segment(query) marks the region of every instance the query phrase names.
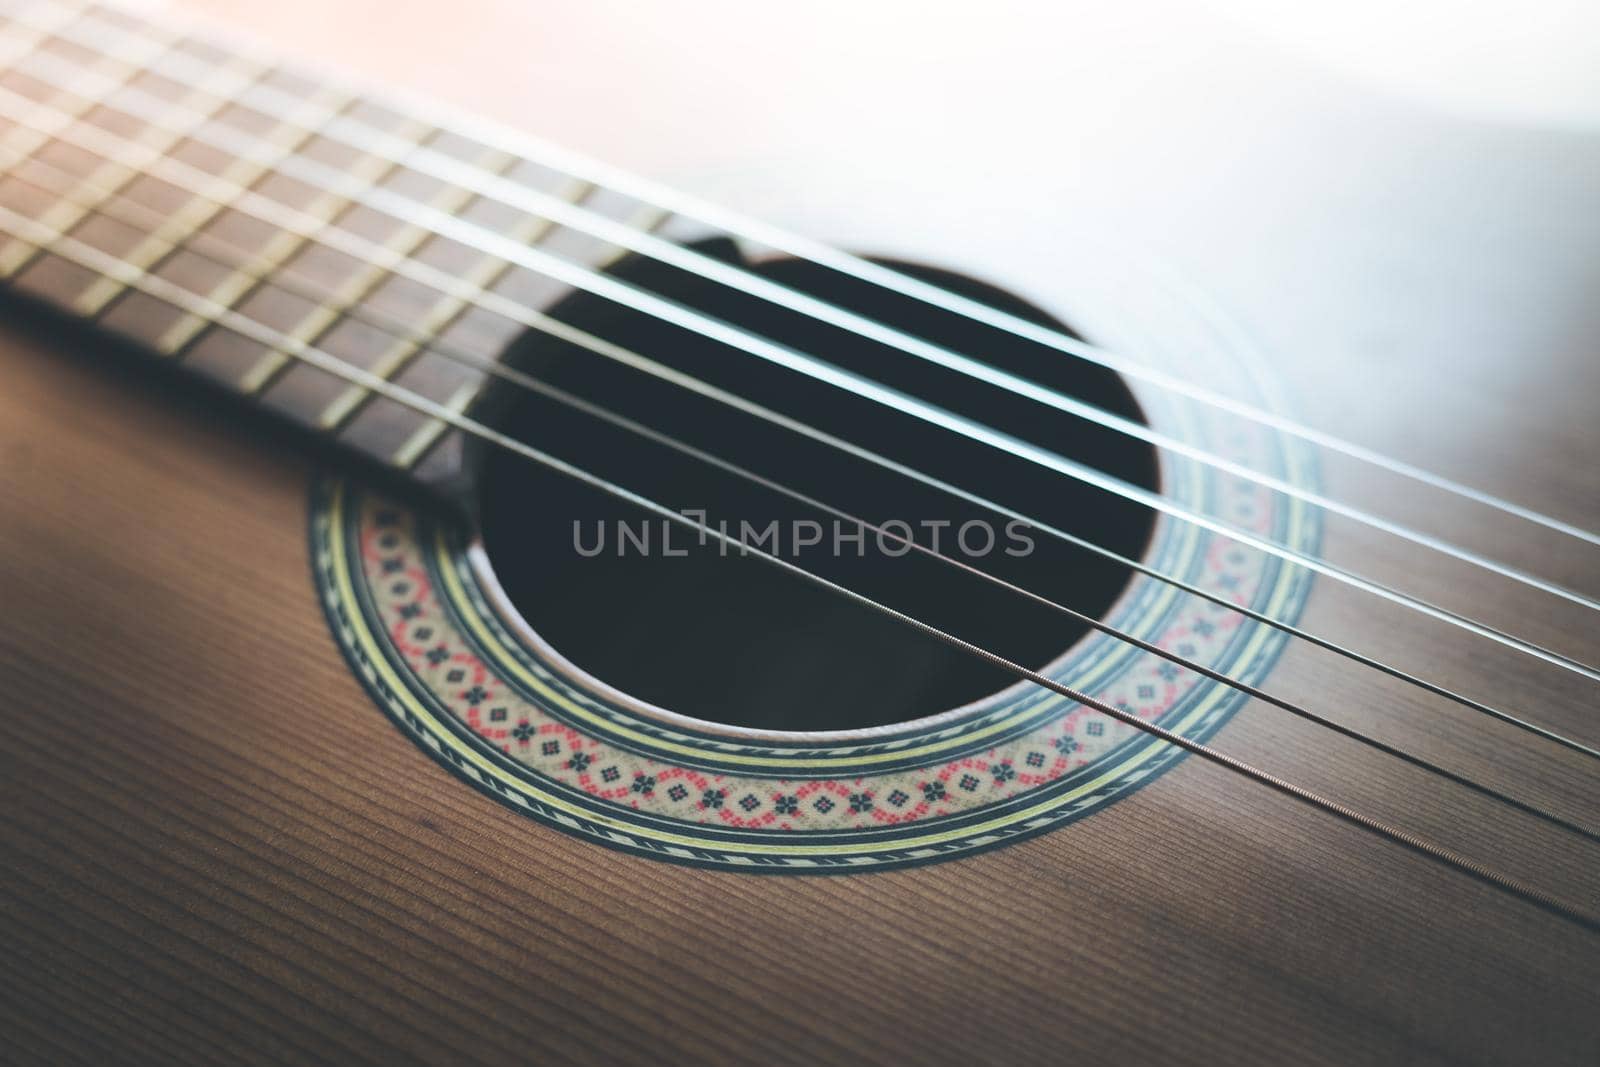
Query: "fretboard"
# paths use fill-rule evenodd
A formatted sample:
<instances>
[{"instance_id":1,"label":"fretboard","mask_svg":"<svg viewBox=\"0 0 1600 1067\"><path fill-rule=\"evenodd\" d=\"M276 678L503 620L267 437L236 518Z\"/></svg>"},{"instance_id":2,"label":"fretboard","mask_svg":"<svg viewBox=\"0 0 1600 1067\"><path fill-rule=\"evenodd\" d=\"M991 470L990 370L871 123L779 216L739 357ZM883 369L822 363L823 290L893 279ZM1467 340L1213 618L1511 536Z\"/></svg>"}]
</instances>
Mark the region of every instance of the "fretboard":
<instances>
[{"instance_id":1,"label":"fretboard","mask_svg":"<svg viewBox=\"0 0 1600 1067\"><path fill-rule=\"evenodd\" d=\"M408 116L371 98L277 63L109 7L69 2L0 4L0 275L7 287L86 321L425 484L446 484L460 473L462 437L447 421L309 364L301 353L313 348L455 412L471 410L491 381L485 367L571 288L519 250L594 271L627 251L583 224L589 220L646 233L667 221L660 209L546 166L514 148Z\"/></svg>"}]
</instances>

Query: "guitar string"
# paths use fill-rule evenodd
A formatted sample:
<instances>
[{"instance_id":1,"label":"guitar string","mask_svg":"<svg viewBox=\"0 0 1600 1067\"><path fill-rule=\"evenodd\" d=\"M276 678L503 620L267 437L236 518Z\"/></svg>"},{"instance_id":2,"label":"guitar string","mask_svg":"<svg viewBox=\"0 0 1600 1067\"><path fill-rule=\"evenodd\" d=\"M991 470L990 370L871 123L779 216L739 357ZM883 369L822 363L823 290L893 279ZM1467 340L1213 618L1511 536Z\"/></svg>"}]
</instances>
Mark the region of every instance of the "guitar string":
<instances>
[{"instance_id":1,"label":"guitar string","mask_svg":"<svg viewBox=\"0 0 1600 1067\"><path fill-rule=\"evenodd\" d=\"M1409 831L1373 817L1228 754L1143 719L771 553L743 544L710 524L703 523L437 403L148 272L99 251L55 229L0 206L0 231L28 244L41 247L88 270L214 322L255 341L501 448L780 570L980 660L1061 695L1210 762L1499 889L1591 933L1600 933L1600 919L1575 903Z\"/></svg>"},{"instance_id":2,"label":"guitar string","mask_svg":"<svg viewBox=\"0 0 1600 1067\"><path fill-rule=\"evenodd\" d=\"M1068 606L951 557L837 507L535 377L412 328L393 316L369 310L360 313L360 319L453 361L484 372L784 496L893 541L1010 592L1026 598L1103 633L1373 749L1533 817L1599 843L1599 832L1380 740L1118 628ZM205 232L184 240L163 241L172 249L185 247L231 271L265 283L268 276L241 265L252 257L251 250ZM160 212L135 204L132 211L119 205L124 196L110 192L85 204L88 210L138 228L162 218ZM51 184L12 170L13 177L71 203L77 194L61 193L60 182ZM313 300L319 295L314 281L283 283L284 290ZM69 181L77 180L73 174L51 164L40 163ZM209 252L195 249L195 239L227 251Z\"/></svg>"},{"instance_id":3,"label":"guitar string","mask_svg":"<svg viewBox=\"0 0 1600 1067\"><path fill-rule=\"evenodd\" d=\"M632 368L951 495L1025 523L1060 540L1089 551L1438 696L1593 758L1600 758L1600 750L1382 662L1116 552L782 414L489 292L454 278L422 262L330 225L327 221L238 186L232 186L172 157L151 152L146 171L193 196L208 197L194 186L200 182L228 196L228 203L236 210L363 261L377 262L388 270ZM80 126L56 132L61 141L108 159L122 146L118 138L94 127ZM34 130L44 128L6 100L15 95L0 88L0 114ZM36 157L28 159L29 165L61 170Z\"/></svg>"},{"instance_id":4,"label":"guitar string","mask_svg":"<svg viewBox=\"0 0 1600 1067\"><path fill-rule=\"evenodd\" d=\"M1600 610L1600 602L1557 583L1505 564L1484 555L1253 468L1041 384L1000 369L666 239L446 155L416 141L387 133L354 116L345 116L323 125L318 132L350 147L613 244L865 338L981 382L1254 483L1374 529L1591 610ZM295 95L258 84L239 97L271 115L265 100L287 109ZM192 76L207 69L202 61L180 56L163 63L164 77L182 69Z\"/></svg>"},{"instance_id":5,"label":"guitar string","mask_svg":"<svg viewBox=\"0 0 1600 1067\"><path fill-rule=\"evenodd\" d=\"M894 409L1190 523L1216 532L1384 599L1395 602L1597 681L1600 669L1323 560L1258 537L1240 527L1189 511L1160 496L906 394L692 311L664 299L472 225L406 197L367 188L365 201L420 226L422 217L431 220L425 228L606 298L842 389L851 390ZM324 190L343 189L350 179L339 170L302 158L276 162L280 172L295 175ZM255 159L260 151L251 140L219 131L198 139L245 159ZM123 102L118 105L159 125L148 104L141 107ZM181 109L160 101L157 115ZM149 94L133 91L131 95L150 100ZM47 67L54 61L41 57Z\"/></svg>"},{"instance_id":6,"label":"guitar string","mask_svg":"<svg viewBox=\"0 0 1600 1067\"><path fill-rule=\"evenodd\" d=\"M1505 565L1480 554L1225 459L1134 421L1109 415L1073 398L913 337L650 234L601 217L589 211L450 158L414 141L386 134L352 116L333 117L319 128L322 135L345 145L451 183L686 270L855 332L1020 395L1270 488L1481 569L1592 610L1600 610L1600 602L1555 583ZM1097 470L1096 487L1165 510L1126 483L1111 484ZM262 96L287 104L296 100L292 95L258 84L236 98L250 101ZM164 77L175 67L193 71L206 69L202 62L178 55L164 65ZM1059 471L1080 480L1089 469L1077 464L1077 471ZM1184 511L1183 520L1194 521L1196 517Z\"/></svg>"},{"instance_id":7,"label":"guitar string","mask_svg":"<svg viewBox=\"0 0 1600 1067\"><path fill-rule=\"evenodd\" d=\"M1600 668L1322 559L1259 537L1239 527L1193 512L1169 499L900 391L742 330L553 255L519 243L392 192L363 185L359 192L346 190L353 182L348 174L303 157L272 161L278 170L326 192L349 197L465 245L753 355L1001 451L1231 539L1354 588L1597 682ZM161 127L161 114L186 110L132 89L119 97L118 108ZM214 131L191 139L225 150L245 160L255 160L261 153L251 138ZM19 65L70 66L35 54ZM157 106L129 104L127 96L156 101Z\"/></svg>"},{"instance_id":8,"label":"guitar string","mask_svg":"<svg viewBox=\"0 0 1600 1067\"><path fill-rule=\"evenodd\" d=\"M886 346L990 386L1243 479L1389 535L1590 610L1600 610L1599 600L1436 536L1420 531L1235 461L1022 376L1014 374L674 242L441 153L427 145L382 131L356 116L342 116L323 125L318 132L345 145L612 244ZM294 94L256 85L241 96L287 109L295 100ZM207 69L201 61L179 56L163 67L164 76L180 69L193 73Z\"/></svg>"},{"instance_id":9,"label":"guitar string","mask_svg":"<svg viewBox=\"0 0 1600 1067\"><path fill-rule=\"evenodd\" d=\"M555 171L607 188L762 246L813 263L1094 364L1375 467L1574 538L1600 546L1599 534L1307 425L1282 414L1229 397L1046 326L1022 318L865 259L744 216L538 138L395 89L376 92L338 72L314 67L319 80L375 102L386 99L399 102L399 112L424 118L433 125L494 146ZM235 51L281 67L281 58L252 40L197 18L169 19L205 36L223 40ZM79 7L83 19L100 22L93 12Z\"/></svg>"},{"instance_id":10,"label":"guitar string","mask_svg":"<svg viewBox=\"0 0 1600 1067\"><path fill-rule=\"evenodd\" d=\"M370 152L398 163L398 152L408 152L411 167L518 206L692 272L776 302L942 365L972 376L1091 421L1250 480L1399 537L1580 605L1600 609L1600 601L1446 541L1244 466L1131 421L999 370L843 309L649 234L531 190L370 126L353 116L338 125ZM257 91L293 101L293 97L263 86ZM200 62L178 58L178 66L201 67ZM394 149L378 149L375 144L390 144Z\"/></svg>"}]
</instances>

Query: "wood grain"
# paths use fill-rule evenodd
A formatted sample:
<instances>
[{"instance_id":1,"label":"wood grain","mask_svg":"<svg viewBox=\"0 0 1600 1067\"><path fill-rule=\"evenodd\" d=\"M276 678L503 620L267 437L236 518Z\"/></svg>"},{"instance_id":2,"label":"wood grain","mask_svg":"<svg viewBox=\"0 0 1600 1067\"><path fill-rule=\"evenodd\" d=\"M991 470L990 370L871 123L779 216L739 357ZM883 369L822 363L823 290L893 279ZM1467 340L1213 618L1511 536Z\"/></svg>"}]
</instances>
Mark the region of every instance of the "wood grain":
<instances>
[{"instance_id":1,"label":"wood grain","mask_svg":"<svg viewBox=\"0 0 1600 1067\"><path fill-rule=\"evenodd\" d=\"M378 713L339 657L314 600L304 532L311 461L276 438L269 448L228 414L36 325L7 322L0 340L0 892L0 1045L15 1062L1015 1062L1592 1063L1600 1053L1600 956L1594 935L1191 758L1152 786L1069 828L1000 851L921 869L834 878L755 878L642 862L554 833L485 800L425 757ZM1314 423L1341 426L1573 520L1599 526L1591 359L1576 324L1569 344L1540 349L1516 379L1524 404L1483 399L1482 383L1504 377L1503 332L1453 351L1457 372L1355 410L1371 382L1303 390ZM1219 747L1596 907L1600 867L1594 847L1394 766L1269 708L1248 706L1216 738ZM1600 785L1590 764L1298 647L1271 676L1274 690L1578 819L1600 812ZM1598 741L1587 685L1457 641L1321 583L1304 624L1338 638L1361 637L1403 665L1534 712L1553 726ZM311 46L405 78L386 41L423 29L411 14L374 27L296 1L259 14L270 29L325 27ZM1576 654L1595 654L1596 634L1586 616L1518 599L1500 584L1454 591ZM1329 488L1454 530L1457 514L1336 464L1326 472ZM1328 550L1350 563L1434 580L1429 559L1332 526ZM465 51L417 75L419 82L481 70L477 91L486 102L513 80L514 41L501 41L498 66ZM1476 412L1513 463L1462 434L1400 425L1428 396L1445 411ZM1282 370L1303 385L1343 378L1320 336ZM1592 557L1545 540L1540 560L1575 583L1595 581ZM1510 280L1529 264L1500 264L1505 309L1540 304ZM1512 530L1472 526L1491 548L1523 549ZM1267 313L1269 335L1311 337L1307 327ZM1363 297L1375 320L1401 312L1374 290ZM1552 291L1580 274L1545 261ZM1412 295L1450 288L1450 263Z\"/></svg>"},{"instance_id":2,"label":"wood grain","mask_svg":"<svg viewBox=\"0 0 1600 1067\"><path fill-rule=\"evenodd\" d=\"M291 455L268 455L214 414L21 336L4 347L3 585L3 754L7 1033L26 1058L279 1059L502 1061L539 1056L720 1061L1052 1059L1074 1050L1141 1060L1583 1061L1597 1036L1589 1006L1600 969L1592 944L1560 921L1195 761L1072 831L946 866L836 879L755 879L640 862L546 831L463 788L376 715L334 650L312 600L304 543L307 464ZM1457 828L1463 847L1552 865L1539 833L1505 814L1472 817L1364 757L1330 758L1326 744L1251 708L1219 738L1228 748L1441 836ZM1570 888L1593 880L1592 860L1554 872Z\"/></svg>"}]
</instances>

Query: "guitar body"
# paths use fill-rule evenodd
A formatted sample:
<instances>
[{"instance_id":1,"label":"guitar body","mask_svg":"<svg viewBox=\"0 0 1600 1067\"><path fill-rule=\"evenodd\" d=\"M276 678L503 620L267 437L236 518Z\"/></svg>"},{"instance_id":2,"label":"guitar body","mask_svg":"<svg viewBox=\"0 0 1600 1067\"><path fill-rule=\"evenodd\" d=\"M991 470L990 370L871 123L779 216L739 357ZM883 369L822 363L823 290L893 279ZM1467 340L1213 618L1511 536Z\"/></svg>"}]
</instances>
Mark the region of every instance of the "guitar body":
<instances>
[{"instance_id":1,"label":"guitar body","mask_svg":"<svg viewBox=\"0 0 1600 1067\"><path fill-rule=\"evenodd\" d=\"M669 862L557 829L471 787L379 701L329 614L318 536L326 532L329 461L129 362L110 367L82 334L24 315L0 329L0 931L0 1034L19 1062L1042 1062L1593 1063L1600 1050L1597 935L1504 891L1192 756L1090 813L999 847L855 874L749 873L713 863ZM738 5L577 11L463 0L442 26L422 7L198 4L303 54L474 108L696 194L855 251L953 271L999 288L1088 336L1147 340L1149 365L1267 407L1585 529L1600 529L1600 326L1591 296L1600 260L1600 134L1479 123L1291 66L1239 31L1181 14L1144 49L1102 12L1083 31L1122 43L1067 66L1052 42L1075 39L1072 16L1001 11L990 26L912 10L825 8L804 25ZM1208 734L1217 749L1594 909L1600 866L1594 843L1448 785L1258 702L1247 702ZM1593 761L1290 640L1260 664L1263 687L1580 823L1600 811ZM1298 593L1299 624L1594 745L1594 682L1319 577ZM1330 515L1314 531L1322 556L1589 663L1600 655L1600 633L1585 609ZM1318 455L1304 484L1595 596L1595 547L1330 454ZM1234 54L1231 80L1195 94L1184 39ZM1095 87L1127 96L1124 128L1077 106ZM1129 385L1155 429L1166 426L1147 386Z\"/></svg>"}]
</instances>

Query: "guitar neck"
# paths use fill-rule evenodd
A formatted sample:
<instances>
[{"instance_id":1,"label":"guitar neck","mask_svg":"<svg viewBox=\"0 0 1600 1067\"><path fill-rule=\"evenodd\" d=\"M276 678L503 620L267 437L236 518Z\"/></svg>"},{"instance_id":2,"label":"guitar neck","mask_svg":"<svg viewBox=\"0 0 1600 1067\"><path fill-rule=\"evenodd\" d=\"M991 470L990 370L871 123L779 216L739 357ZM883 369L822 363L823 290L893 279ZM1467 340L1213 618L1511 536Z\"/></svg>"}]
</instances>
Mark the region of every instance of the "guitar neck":
<instances>
[{"instance_id":1,"label":"guitar neck","mask_svg":"<svg viewBox=\"0 0 1600 1067\"><path fill-rule=\"evenodd\" d=\"M617 259L626 249L548 216L574 206L582 217L649 231L666 221L663 211L437 124L412 119L366 96L291 69L97 7L63 4L0 19L0 207L35 222L26 238L0 236L0 274L8 288L136 344L154 355L426 486L448 484L460 474L462 440L448 422L304 362L296 353L310 347L455 412L467 411L482 398L493 364L517 335L571 290L519 252L593 271Z\"/></svg>"}]
</instances>

